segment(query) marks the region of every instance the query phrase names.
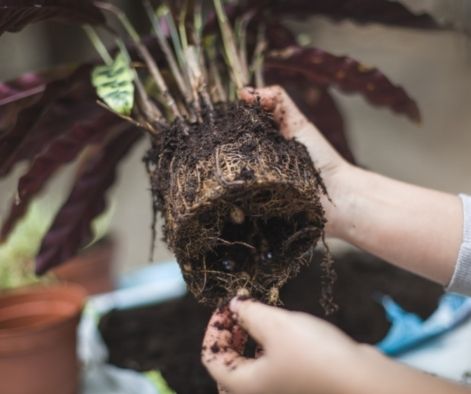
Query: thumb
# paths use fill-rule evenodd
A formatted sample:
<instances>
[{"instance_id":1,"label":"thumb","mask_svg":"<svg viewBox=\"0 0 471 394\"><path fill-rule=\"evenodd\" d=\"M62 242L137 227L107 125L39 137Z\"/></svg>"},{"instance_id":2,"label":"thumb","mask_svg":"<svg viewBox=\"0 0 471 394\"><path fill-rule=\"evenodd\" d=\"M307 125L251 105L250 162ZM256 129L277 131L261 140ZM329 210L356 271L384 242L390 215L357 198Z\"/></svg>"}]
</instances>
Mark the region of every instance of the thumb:
<instances>
[{"instance_id":1,"label":"thumb","mask_svg":"<svg viewBox=\"0 0 471 394\"><path fill-rule=\"evenodd\" d=\"M291 139L303 128L310 124L302 113L283 88L277 85L258 89L248 88L242 89L239 93L241 99L250 104L260 103L264 110L271 113L278 124L282 135L287 139Z\"/></svg>"},{"instance_id":2,"label":"thumb","mask_svg":"<svg viewBox=\"0 0 471 394\"><path fill-rule=\"evenodd\" d=\"M271 343L274 335L282 331L282 326L287 322L288 312L285 311L278 308L268 306L250 299L244 301L239 297L233 299L230 304L230 311L234 314L239 325L260 345L264 348Z\"/></svg>"},{"instance_id":3,"label":"thumb","mask_svg":"<svg viewBox=\"0 0 471 394\"><path fill-rule=\"evenodd\" d=\"M254 104L259 103L265 111L272 112L275 110L278 102L278 98L280 93L278 89L274 87L269 87L265 88L255 89L251 87L247 87L239 90L239 97L248 104Z\"/></svg>"}]
</instances>

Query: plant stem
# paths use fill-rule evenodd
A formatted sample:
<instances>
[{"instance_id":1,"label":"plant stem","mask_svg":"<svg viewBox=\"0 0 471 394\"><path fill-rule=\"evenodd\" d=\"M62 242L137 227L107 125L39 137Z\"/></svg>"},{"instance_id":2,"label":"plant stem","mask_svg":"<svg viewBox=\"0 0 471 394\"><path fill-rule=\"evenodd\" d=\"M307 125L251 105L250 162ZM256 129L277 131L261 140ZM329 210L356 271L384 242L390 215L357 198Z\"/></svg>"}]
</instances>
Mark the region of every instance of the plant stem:
<instances>
[{"instance_id":1,"label":"plant stem","mask_svg":"<svg viewBox=\"0 0 471 394\"><path fill-rule=\"evenodd\" d=\"M197 49L195 46L189 46L187 49L187 61L190 78L192 85L192 89L196 94L196 100L199 101L201 95L202 100L211 113L213 110L213 106L210 99L207 91L207 87L206 80L202 71L200 67L200 59L198 58ZM199 102L198 105L199 108Z\"/></svg>"},{"instance_id":2,"label":"plant stem","mask_svg":"<svg viewBox=\"0 0 471 394\"><path fill-rule=\"evenodd\" d=\"M214 101L227 101L227 96L226 91L223 86L221 75L217 63L216 39L213 35L205 38L204 45L208 59L210 74L212 78L214 84L213 86L215 98Z\"/></svg>"},{"instance_id":3,"label":"plant stem","mask_svg":"<svg viewBox=\"0 0 471 394\"><path fill-rule=\"evenodd\" d=\"M199 1L195 4L194 11L194 36L195 44L198 48L202 49L203 24L203 12L202 5L201 1Z\"/></svg>"},{"instance_id":4,"label":"plant stem","mask_svg":"<svg viewBox=\"0 0 471 394\"><path fill-rule=\"evenodd\" d=\"M248 76L244 74L244 71L239 58L235 37L224 10L221 0L213 0L221 31L228 65L231 70L232 77L236 86L237 90L239 90L246 86L248 82Z\"/></svg>"},{"instance_id":5,"label":"plant stem","mask_svg":"<svg viewBox=\"0 0 471 394\"><path fill-rule=\"evenodd\" d=\"M266 49L267 45L265 34L265 29L262 25L259 29L257 37L257 44L255 50L253 64L251 68L255 76L255 84L257 88L261 88L261 87L265 86L263 71L264 62L265 58L264 53Z\"/></svg>"},{"instance_id":6,"label":"plant stem","mask_svg":"<svg viewBox=\"0 0 471 394\"><path fill-rule=\"evenodd\" d=\"M149 0L145 0L144 5L151 21L152 26L158 40L160 46L163 51L178 87L184 98L187 104L190 105L191 101L191 94L178 65L175 57L166 38L162 32L161 26L159 21Z\"/></svg>"},{"instance_id":7,"label":"plant stem","mask_svg":"<svg viewBox=\"0 0 471 394\"><path fill-rule=\"evenodd\" d=\"M249 74L249 69L247 53L247 33L248 25L253 17L254 15L254 11L247 13L241 18L237 21L236 26L236 34L239 38L239 47L238 51L241 64L244 73L247 77L247 81L250 81Z\"/></svg>"},{"instance_id":8,"label":"plant stem","mask_svg":"<svg viewBox=\"0 0 471 394\"><path fill-rule=\"evenodd\" d=\"M144 128L149 131L154 135L158 132L157 131L154 126L155 123L160 123L164 122L164 118L161 112L155 104L149 97L139 76L136 70L133 68L135 76L135 84L138 98L143 111L146 124ZM120 39L116 39L116 45L120 48L121 52L125 54L130 62L131 59L130 56L124 43Z\"/></svg>"},{"instance_id":9,"label":"plant stem","mask_svg":"<svg viewBox=\"0 0 471 394\"><path fill-rule=\"evenodd\" d=\"M106 47L94 28L89 25L84 25L83 28L92 44L97 52L100 56L105 64L109 66L114 62Z\"/></svg>"},{"instance_id":10,"label":"plant stem","mask_svg":"<svg viewBox=\"0 0 471 394\"><path fill-rule=\"evenodd\" d=\"M107 11L113 14L120 22L125 29L128 34L134 42L139 42L140 38L137 32L132 25L123 11L116 6L107 2L97 1L93 4L99 8L103 10Z\"/></svg>"},{"instance_id":11,"label":"plant stem","mask_svg":"<svg viewBox=\"0 0 471 394\"><path fill-rule=\"evenodd\" d=\"M186 21L187 13L188 1L185 1L178 17L178 27L179 35L184 54L186 50L187 49L189 45L187 33L186 28Z\"/></svg>"},{"instance_id":12,"label":"plant stem","mask_svg":"<svg viewBox=\"0 0 471 394\"><path fill-rule=\"evenodd\" d=\"M160 6L160 11L166 19L169 29L171 38L176 55L181 69L184 69L185 61L182 49L178 32L176 27L175 22L169 8L165 5Z\"/></svg>"},{"instance_id":13,"label":"plant stem","mask_svg":"<svg viewBox=\"0 0 471 394\"><path fill-rule=\"evenodd\" d=\"M142 43L138 34L123 12L117 7L109 3L98 1L94 3L97 7L109 12L116 16L127 32L133 41L140 55L146 64L151 75L160 91L163 101L170 111L174 118L181 119L181 114L174 99L170 93L163 77L157 65L146 47Z\"/></svg>"}]
</instances>

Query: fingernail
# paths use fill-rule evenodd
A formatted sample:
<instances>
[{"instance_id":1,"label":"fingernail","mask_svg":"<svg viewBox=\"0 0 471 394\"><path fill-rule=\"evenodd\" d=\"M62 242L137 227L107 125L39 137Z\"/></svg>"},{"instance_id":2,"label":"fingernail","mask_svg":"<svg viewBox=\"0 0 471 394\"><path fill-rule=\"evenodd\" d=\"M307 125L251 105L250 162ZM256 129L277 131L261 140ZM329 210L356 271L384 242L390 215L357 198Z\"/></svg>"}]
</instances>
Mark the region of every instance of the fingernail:
<instances>
[{"instance_id":1,"label":"fingernail","mask_svg":"<svg viewBox=\"0 0 471 394\"><path fill-rule=\"evenodd\" d=\"M257 92L256 91L253 87L248 87L244 88L244 91L252 95L253 95Z\"/></svg>"},{"instance_id":2,"label":"fingernail","mask_svg":"<svg viewBox=\"0 0 471 394\"><path fill-rule=\"evenodd\" d=\"M231 300L229 305L230 309L233 313L237 313L239 309L240 305L240 302L239 297L236 297Z\"/></svg>"}]
</instances>

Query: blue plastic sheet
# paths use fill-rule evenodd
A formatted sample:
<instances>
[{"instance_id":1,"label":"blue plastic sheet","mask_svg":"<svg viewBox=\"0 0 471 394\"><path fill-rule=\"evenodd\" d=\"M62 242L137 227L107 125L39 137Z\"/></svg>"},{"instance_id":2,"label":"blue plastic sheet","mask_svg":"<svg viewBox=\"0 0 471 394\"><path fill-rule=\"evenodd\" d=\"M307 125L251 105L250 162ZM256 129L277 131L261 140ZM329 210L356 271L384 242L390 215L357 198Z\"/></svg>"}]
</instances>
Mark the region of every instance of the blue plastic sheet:
<instances>
[{"instance_id":1,"label":"blue plastic sheet","mask_svg":"<svg viewBox=\"0 0 471 394\"><path fill-rule=\"evenodd\" d=\"M451 330L471 316L471 298L453 294L446 294L441 298L437 310L425 321L415 314L406 311L391 298L388 296L383 296L381 302L392 325L387 335L377 346L381 351L391 356L395 356L407 351L427 341L437 337Z\"/></svg>"}]
</instances>

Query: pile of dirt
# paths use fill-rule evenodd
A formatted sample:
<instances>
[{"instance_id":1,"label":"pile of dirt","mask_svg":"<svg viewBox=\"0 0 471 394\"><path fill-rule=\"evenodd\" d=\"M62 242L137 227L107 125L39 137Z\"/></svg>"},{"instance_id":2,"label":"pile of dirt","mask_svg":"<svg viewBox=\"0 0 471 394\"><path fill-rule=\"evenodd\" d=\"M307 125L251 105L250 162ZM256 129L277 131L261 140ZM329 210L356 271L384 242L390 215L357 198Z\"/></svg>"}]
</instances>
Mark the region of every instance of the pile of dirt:
<instances>
[{"instance_id":1,"label":"pile of dirt","mask_svg":"<svg viewBox=\"0 0 471 394\"><path fill-rule=\"evenodd\" d=\"M126 311L114 311L105 316L100 323L100 329L110 352L110 362L115 365L140 371L160 369L171 387L179 394L217 394L216 386L200 362L201 342L212 309L198 304L190 294L180 299L154 306ZM324 318L336 325L353 338L361 342L375 344L384 337L390 326L383 309L377 302L377 297L381 294L388 294L407 310L426 318L435 310L439 298L443 293L441 286L395 268L377 259L362 253L349 253L336 259L335 267L339 277L334 290L335 300L339 307L338 311L326 318L324 311L318 301L321 293L320 276L320 267L316 264L304 268L299 276L290 282L282 289L280 297L287 309L302 311Z\"/></svg>"},{"instance_id":2,"label":"pile of dirt","mask_svg":"<svg viewBox=\"0 0 471 394\"><path fill-rule=\"evenodd\" d=\"M168 130L155 140L145 159L150 177L155 212L165 217L164 239L176 256L190 290L199 301L213 306L220 304L236 294L239 289L244 288L257 298L273 304L278 302L278 290L291 278L299 272L300 267L311 261L314 249L323 234L325 219L320 197L326 191L319 173L314 166L305 147L294 140L288 141L282 137L272 118L258 106L248 106L241 103L219 104L211 114L206 114L203 122L184 126L177 122ZM329 308L330 264L323 263L325 280L324 305Z\"/></svg>"}]
</instances>

